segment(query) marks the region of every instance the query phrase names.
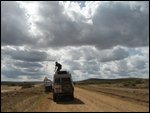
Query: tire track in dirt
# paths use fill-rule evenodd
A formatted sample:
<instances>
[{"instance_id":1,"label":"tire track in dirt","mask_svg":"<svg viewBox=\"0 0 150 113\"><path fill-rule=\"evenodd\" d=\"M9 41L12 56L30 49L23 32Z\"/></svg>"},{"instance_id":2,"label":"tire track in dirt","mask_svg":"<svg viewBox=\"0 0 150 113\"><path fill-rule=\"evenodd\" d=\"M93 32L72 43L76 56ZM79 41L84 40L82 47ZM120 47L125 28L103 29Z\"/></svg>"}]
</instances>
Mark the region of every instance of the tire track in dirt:
<instances>
[{"instance_id":1,"label":"tire track in dirt","mask_svg":"<svg viewBox=\"0 0 150 113\"><path fill-rule=\"evenodd\" d=\"M93 92L83 89L76 87L75 88L75 97L74 101L70 101L54 102L53 101L52 93L45 94L44 98L37 104L33 110L34 111L48 111L57 112L55 111L62 112L72 112L76 111L81 112L97 112L95 111L102 112L107 112L111 111L116 112L121 112L125 111L129 112L138 111L149 111L149 108L146 106L137 104L137 103L132 102L123 100L118 98L114 98L104 94L100 93Z\"/></svg>"}]
</instances>

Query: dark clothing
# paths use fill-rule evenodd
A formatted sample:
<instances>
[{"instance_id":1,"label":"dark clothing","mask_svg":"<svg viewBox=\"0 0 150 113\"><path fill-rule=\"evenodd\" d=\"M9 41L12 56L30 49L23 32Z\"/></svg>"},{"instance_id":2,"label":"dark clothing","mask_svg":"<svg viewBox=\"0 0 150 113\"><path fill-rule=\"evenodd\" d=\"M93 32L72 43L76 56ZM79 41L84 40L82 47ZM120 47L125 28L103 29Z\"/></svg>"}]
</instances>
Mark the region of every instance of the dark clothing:
<instances>
[{"instance_id":1,"label":"dark clothing","mask_svg":"<svg viewBox=\"0 0 150 113\"><path fill-rule=\"evenodd\" d=\"M55 72L59 72L60 70L61 68L62 70L62 65L58 63L56 63L57 71Z\"/></svg>"}]
</instances>

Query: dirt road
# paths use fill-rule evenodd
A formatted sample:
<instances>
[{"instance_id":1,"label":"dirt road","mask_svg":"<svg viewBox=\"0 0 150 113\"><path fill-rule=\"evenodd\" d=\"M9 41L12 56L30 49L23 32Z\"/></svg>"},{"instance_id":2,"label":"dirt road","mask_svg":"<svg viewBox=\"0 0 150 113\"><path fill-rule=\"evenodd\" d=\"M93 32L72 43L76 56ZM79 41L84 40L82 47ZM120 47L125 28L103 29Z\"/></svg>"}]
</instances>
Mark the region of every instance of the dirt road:
<instances>
[{"instance_id":1,"label":"dirt road","mask_svg":"<svg viewBox=\"0 0 150 113\"><path fill-rule=\"evenodd\" d=\"M149 107L147 106L141 105L134 102L132 102L124 100L118 98L114 98L110 96L100 93L93 92L83 89L76 87L75 90L75 97L74 101L70 102L71 101L53 102L53 100L52 93L44 94L44 96L39 99L37 103L32 106L33 107L27 110L28 111L47 111L70 112L77 112L81 111L86 112L96 112L94 111L103 112L121 112L126 111L124 112L143 111L149 111Z\"/></svg>"}]
</instances>

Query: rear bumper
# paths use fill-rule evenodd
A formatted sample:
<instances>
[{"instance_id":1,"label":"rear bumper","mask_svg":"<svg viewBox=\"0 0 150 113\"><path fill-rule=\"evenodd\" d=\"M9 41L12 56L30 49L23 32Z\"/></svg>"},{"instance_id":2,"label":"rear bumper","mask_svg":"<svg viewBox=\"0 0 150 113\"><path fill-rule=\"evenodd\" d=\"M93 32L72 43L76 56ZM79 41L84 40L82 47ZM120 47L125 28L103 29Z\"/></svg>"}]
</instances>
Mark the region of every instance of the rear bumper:
<instances>
[{"instance_id":1,"label":"rear bumper","mask_svg":"<svg viewBox=\"0 0 150 113\"><path fill-rule=\"evenodd\" d=\"M68 92L70 93L54 93L58 96L69 96L73 95L73 92Z\"/></svg>"},{"instance_id":2,"label":"rear bumper","mask_svg":"<svg viewBox=\"0 0 150 113\"><path fill-rule=\"evenodd\" d=\"M52 91L52 86L45 86L45 91L47 92L48 91Z\"/></svg>"}]
</instances>

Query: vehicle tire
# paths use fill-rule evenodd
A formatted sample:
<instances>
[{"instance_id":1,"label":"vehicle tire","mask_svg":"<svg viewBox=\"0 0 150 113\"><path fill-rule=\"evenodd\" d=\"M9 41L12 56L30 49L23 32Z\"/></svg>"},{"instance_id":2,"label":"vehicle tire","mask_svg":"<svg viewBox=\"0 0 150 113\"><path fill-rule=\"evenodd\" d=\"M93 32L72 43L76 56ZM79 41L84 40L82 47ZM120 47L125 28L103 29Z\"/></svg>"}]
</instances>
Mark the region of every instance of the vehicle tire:
<instances>
[{"instance_id":1,"label":"vehicle tire","mask_svg":"<svg viewBox=\"0 0 150 113\"><path fill-rule=\"evenodd\" d=\"M70 100L73 101L74 99L74 95L73 93L70 97Z\"/></svg>"},{"instance_id":2,"label":"vehicle tire","mask_svg":"<svg viewBox=\"0 0 150 113\"><path fill-rule=\"evenodd\" d=\"M57 97L56 94L53 93L53 101L56 102L57 101Z\"/></svg>"}]
</instances>

